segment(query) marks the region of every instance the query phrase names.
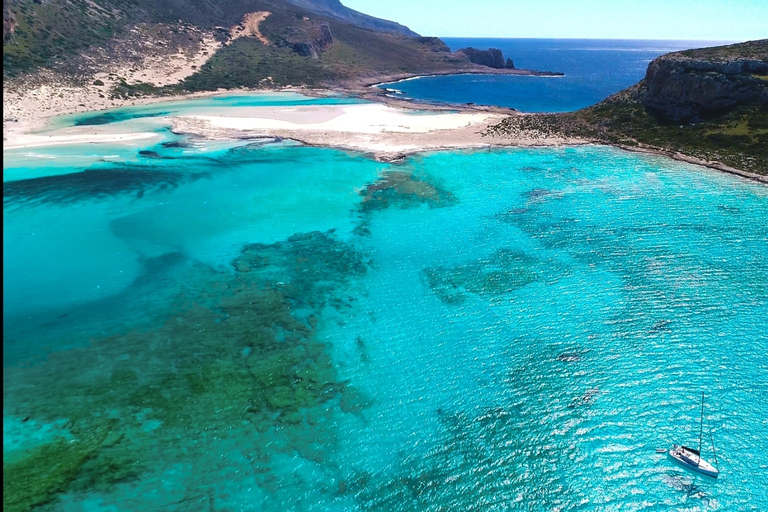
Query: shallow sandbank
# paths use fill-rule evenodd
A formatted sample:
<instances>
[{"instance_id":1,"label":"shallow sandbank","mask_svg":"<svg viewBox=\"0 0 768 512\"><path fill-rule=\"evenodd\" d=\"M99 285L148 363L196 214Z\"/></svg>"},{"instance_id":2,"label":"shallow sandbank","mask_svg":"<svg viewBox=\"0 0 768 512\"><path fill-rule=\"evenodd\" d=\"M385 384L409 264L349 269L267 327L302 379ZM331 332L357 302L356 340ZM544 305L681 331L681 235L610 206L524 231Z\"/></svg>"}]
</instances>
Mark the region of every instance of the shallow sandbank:
<instances>
[{"instance_id":1,"label":"shallow sandbank","mask_svg":"<svg viewBox=\"0 0 768 512\"><path fill-rule=\"evenodd\" d=\"M497 146L529 146L582 144L587 141L552 137L544 139L524 135L515 139L492 140L481 135L487 128L501 121L506 114L490 112L422 111L399 109L388 105L372 104L328 106L305 106L285 108L267 108L257 107L229 109L224 116L181 116L173 119L173 132L209 139L235 139L270 136L297 140L307 144L366 152L381 160L391 160L406 154L439 149L479 148Z\"/></svg>"},{"instance_id":2,"label":"shallow sandbank","mask_svg":"<svg viewBox=\"0 0 768 512\"><path fill-rule=\"evenodd\" d=\"M379 160L388 161L424 151L522 146L537 147L591 144L601 141L562 137L534 130L522 131L514 136L505 138L485 136L486 130L510 115L524 115L507 108L479 106L418 104L408 100L386 97L386 91L366 86L362 82L348 91L310 90L287 88L264 91L221 91L172 97L153 97L129 102L121 101L120 106L141 105L219 95L296 92L312 96L327 96L341 92L367 99L374 102L352 105L304 105L280 107L228 107L219 115L185 115L155 119L166 126L170 125L175 133L215 140L273 137L295 140L309 145L364 152ZM31 133L43 127L53 115L82 112L82 104L74 109L62 98L53 103L35 102L33 97L28 97L20 104L14 104L14 109L22 113L21 117L4 121L3 149L12 149L94 143L134 143L161 136L152 131L131 129L115 125L71 127L39 134ZM656 149L618 146L622 149L656 154L704 166L763 183L768 183L767 177L681 154ZM96 104L103 110L109 105L105 102Z\"/></svg>"}]
</instances>

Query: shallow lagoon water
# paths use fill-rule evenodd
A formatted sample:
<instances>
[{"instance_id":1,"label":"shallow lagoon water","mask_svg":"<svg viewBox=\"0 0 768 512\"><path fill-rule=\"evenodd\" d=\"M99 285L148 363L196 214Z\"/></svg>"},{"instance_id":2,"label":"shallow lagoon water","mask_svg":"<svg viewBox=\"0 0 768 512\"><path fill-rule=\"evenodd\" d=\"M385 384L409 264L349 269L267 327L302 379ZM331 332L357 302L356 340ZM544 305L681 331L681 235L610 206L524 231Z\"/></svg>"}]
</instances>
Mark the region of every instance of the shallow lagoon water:
<instances>
[{"instance_id":1,"label":"shallow lagoon water","mask_svg":"<svg viewBox=\"0 0 768 512\"><path fill-rule=\"evenodd\" d=\"M341 105L362 103L362 100L339 95L331 95L320 97L312 97L292 92L254 93L209 95L196 98L170 101L118 108L97 112L57 116L40 132L45 132L70 126L93 126L117 123L127 121L181 115L192 112L198 115L216 114L222 109L234 107L278 107L320 105Z\"/></svg>"},{"instance_id":2,"label":"shallow lagoon water","mask_svg":"<svg viewBox=\"0 0 768 512\"><path fill-rule=\"evenodd\" d=\"M53 510L760 510L768 507L768 369L764 355L768 349L768 196L765 187L687 164L600 147L435 153L418 156L399 164L380 164L358 155L282 142L242 141L211 146L169 144L126 150L120 162L78 163L4 182L4 466L18 477L5 484L5 505L19 511L44 502ZM674 443L697 443L698 399L703 389L722 476L717 482L690 475L654 450Z\"/></svg>"}]
</instances>

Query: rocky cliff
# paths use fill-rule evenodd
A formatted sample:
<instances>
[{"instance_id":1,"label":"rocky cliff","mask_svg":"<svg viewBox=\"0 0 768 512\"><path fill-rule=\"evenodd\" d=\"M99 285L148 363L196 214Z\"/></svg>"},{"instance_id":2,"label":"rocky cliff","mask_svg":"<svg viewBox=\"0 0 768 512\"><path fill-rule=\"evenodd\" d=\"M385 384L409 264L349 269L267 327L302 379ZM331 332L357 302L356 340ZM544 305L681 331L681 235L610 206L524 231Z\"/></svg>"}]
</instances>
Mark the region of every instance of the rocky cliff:
<instances>
[{"instance_id":1,"label":"rocky cliff","mask_svg":"<svg viewBox=\"0 0 768 512\"><path fill-rule=\"evenodd\" d=\"M533 136L556 134L666 153L676 158L691 159L717 168L767 181L768 171L768 39L732 45L676 52L659 57L650 63L645 78L639 83L592 106L576 112L560 114L546 114L511 117L488 131L488 135L503 136L535 133Z\"/></svg>"},{"instance_id":2,"label":"rocky cliff","mask_svg":"<svg viewBox=\"0 0 768 512\"><path fill-rule=\"evenodd\" d=\"M288 47L301 56L316 59L333 44L334 40L330 26L326 21L314 24L310 23L304 23L305 27L295 26L286 27L276 39L277 46Z\"/></svg>"},{"instance_id":3,"label":"rocky cliff","mask_svg":"<svg viewBox=\"0 0 768 512\"><path fill-rule=\"evenodd\" d=\"M514 69L514 64L511 58L505 60L501 50L495 48L491 48L487 50L479 50L472 47L467 47L457 51L457 53L465 55L473 63L497 69Z\"/></svg>"},{"instance_id":4,"label":"rocky cliff","mask_svg":"<svg viewBox=\"0 0 768 512\"><path fill-rule=\"evenodd\" d=\"M756 101L768 103L768 40L721 47L716 51L709 49L672 53L655 59L649 66L639 94L639 99L644 107L663 122L676 123L696 122L725 113L740 105Z\"/></svg>"}]
</instances>

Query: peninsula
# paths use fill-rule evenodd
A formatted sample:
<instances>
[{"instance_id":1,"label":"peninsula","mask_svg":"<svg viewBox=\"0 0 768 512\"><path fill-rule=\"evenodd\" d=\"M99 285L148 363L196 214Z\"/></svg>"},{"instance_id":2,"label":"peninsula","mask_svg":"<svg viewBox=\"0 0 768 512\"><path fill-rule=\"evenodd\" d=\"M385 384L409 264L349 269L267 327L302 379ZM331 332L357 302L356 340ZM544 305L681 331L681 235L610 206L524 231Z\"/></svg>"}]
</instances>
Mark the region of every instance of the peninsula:
<instances>
[{"instance_id":1,"label":"peninsula","mask_svg":"<svg viewBox=\"0 0 768 512\"><path fill-rule=\"evenodd\" d=\"M573 113L514 115L485 132L492 139L516 138L524 134L531 138L569 137L616 145L629 150L654 152L762 181L768 183L768 39L731 45L676 52L661 56L649 64L645 79L595 105Z\"/></svg>"},{"instance_id":2,"label":"peninsula","mask_svg":"<svg viewBox=\"0 0 768 512\"><path fill-rule=\"evenodd\" d=\"M467 52L452 52L444 42L434 37L423 37L397 23L376 19L345 7L337 0L225 0L213 4L187 0L164 1L160 10L156 0L140 0L128 3L111 0L80 2L36 2L32 0L4 0L3 94L4 137L41 127L51 116L112 108L178 97L238 90L265 91L289 88L332 90L364 94L369 84L428 74L481 73L541 74L532 70L498 69L477 63Z\"/></svg>"}]
</instances>

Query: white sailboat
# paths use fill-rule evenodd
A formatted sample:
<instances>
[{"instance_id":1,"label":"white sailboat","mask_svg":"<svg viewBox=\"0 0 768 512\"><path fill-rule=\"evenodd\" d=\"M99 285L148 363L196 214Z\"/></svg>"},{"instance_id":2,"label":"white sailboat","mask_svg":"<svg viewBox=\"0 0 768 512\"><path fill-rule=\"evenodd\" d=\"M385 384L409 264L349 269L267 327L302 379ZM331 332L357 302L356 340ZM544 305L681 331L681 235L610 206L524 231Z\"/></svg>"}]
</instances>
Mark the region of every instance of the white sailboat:
<instances>
[{"instance_id":1,"label":"white sailboat","mask_svg":"<svg viewBox=\"0 0 768 512\"><path fill-rule=\"evenodd\" d=\"M704 394L702 391L701 420L699 446L697 449L684 446L673 445L673 448L667 453L679 464L686 468L714 478L718 477L719 473L718 469L701 457L701 452L703 432L704 404ZM713 439L712 442L712 448L716 464L717 462Z\"/></svg>"}]
</instances>

